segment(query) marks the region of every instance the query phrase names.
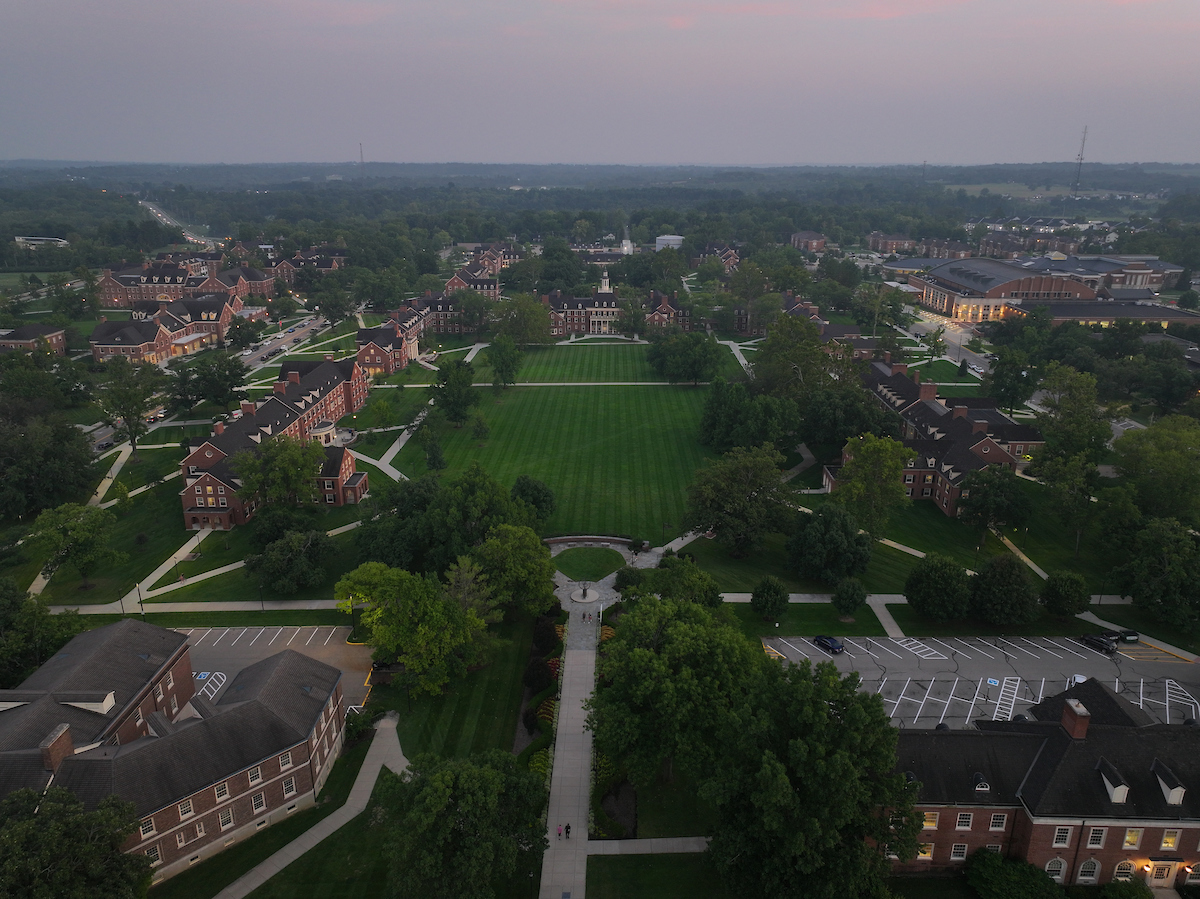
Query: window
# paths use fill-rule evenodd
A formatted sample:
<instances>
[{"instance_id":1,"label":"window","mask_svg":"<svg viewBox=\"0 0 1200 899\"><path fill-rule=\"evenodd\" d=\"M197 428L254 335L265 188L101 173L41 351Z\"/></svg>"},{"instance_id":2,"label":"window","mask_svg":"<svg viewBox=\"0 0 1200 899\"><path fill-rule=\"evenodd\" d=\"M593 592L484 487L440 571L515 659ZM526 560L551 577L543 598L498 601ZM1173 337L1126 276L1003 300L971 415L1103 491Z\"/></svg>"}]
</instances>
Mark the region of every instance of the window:
<instances>
[{"instance_id":1,"label":"window","mask_svg":"<svg viewBox=\"0 0 1200 899\"><path fill-rule=\"evenodd\" d=\"M170 704L171 704L172 713L176 713L178 710L178 699L176 695L172 695Z\"/></svg>"},{"instance_id":2,"label":"window","mask_svg":"<svg viewBox=\"0 0 1200 899\"><path fill-rule=\"evenodd\" d=\"M142 821L140 827L140 832L142 837L146 837L155 833L155 826L152 818L149 818Z\"/></svg>"},{"instance_id":3,"label":"window","mask_svg":"<svg viewBox=\"0 0 1200 899\"><path fill-rule=\"evenodd\" d=\"M956 826L956 830L968 830L971 828L973 819L973 813L960 813L957 815Z\"/></svg>"},{"instance_id":4,"label":"window","mask_svg":"<svg viewBox=\"0 0 1200 899\"><path fill-rule=\"evenodd\" d=\"M291 767L292 763L290 751L286 751L279 757L279 762L281 770Z\"/></svg>"},{"instance_id":5,"label":"window","mask_svg":"<svg viewBox=\"0 0 1200 899\"><path fill-rule=\"evenodd\" d=\"M906 474L904 478L904 483L908 484L912 484L914 481L914 475L910 474Z\"/></svg>"},{"instance_id":6,"label":"window","mask_svg":"<svg viewBox=\"0 0 1200 899\"><path fill-rule=\"evenodd\" d=\"M158 866L161 862L161 858L158 846L151 846L146 851L146 855L149 859L152 867Z\"/></svg>"},{"instance_id":7,"label":"window","mask_svg":"<svg viewBox=\"0 0 1200 899\"><path fill-rule=\"evenodd\" d=\"M1057 883L1061 883L1063 879L1063 874L1065 867L1065 863L1060 859L1053 859L1047 863L1045 870L1051 879Z\"/></svg>"},{"instance_id":8,"label":"window","mask_svg":"<svg viewBox=\"0 0 1200 899\"><path fill-rule=\"evenodd\" d=\"M143 715L139 707L135 711L135 723L139 725L143 723Z\"/></svg>"},{"instance_id":9,"label":"window","mask_svg":"<svg viewBox=\"0 0 1200 899\"><path fill-rule=\"evenodd\" d=\"M1007 819L1007 815L1003 813L996 814L992 814L990 820L989 829L993 831L1004 830L1006 826Z\"/></svg>"},{"instance_id":10,"label":"window","mask_svg":"<svg viewBox=\"0 0 1200 899\"><path fill-rule=\"evenodd\" d=\"M1180 832L1179 830L1165 830L1162 839L1161 848L1165 850L1169 849L1173 850L1177 848Z\"/></svg>"},{"instance_id":11,"label":"window","mask_svg":"<svg viewBox=\"0 0 1200 899\"><path fill-rule=\"evenodd\" d=\"M180 817L183 818L187 817L193 814L192 799L184 799L178 806Z\"/></svg>"},{"instance_id":12,"label":"window","mask_svg":"<svg viewBox=\"0 0 1200 899\"><path fill-rule=\"evenodd\" d=\"M961 861L966 859L968 845L961 843L953 844L950 857L951 861Z\"/></svg>"},{"instance_id":13,"label":"window","mask_svg":"<svg viewBox=\"0 0 1200 899\"><path fill-rule=\"evenodd\" d=\"M999 844L988 844L986 847L987 850L999 854L1002 850L1002 846Z\"/></svg>"},{"instance_id":14,"label":"window","mask_svg":"<svg viewBox=\"0 0 1200 899\"><path fill-rule=\"evenodd\" d=\"M159 700L163 699L163 689L161 684L155 684L153 691L155 698Z\"/></svg>"},{"instance_id":15,"label":"window","mask_svg":"<svg viewBox=\"0 0 1200 899\"><path fill-rule=\"evenodd\" d=\"M185 845L186 841L183 831L179 831L176 835L177 847L182 847Z\"/></svg>"},{"instance_id":16,"label":"window","mask_svg":"<svg viewBox=\"0 0 1200 899\"><path fill-rule=\"evenodd\" d=\"M228 789L227 782L223 782L216 785L215 790L215 798L219 800L228 797Z\"/></svg>"},{"instance_id":17,"label":"window","mask_svg":"<svg viewBox=\"0 0 1200 899\"><path fill-rule=\"evenodd\" d=\"M168 689L173 688L174 681L173 680L173 672L168 671L165 678L165 682Z\"/></svg>"},{"instance_id":18,"label":"window","mask_svg":"<svg viewBox=\"0 0 1200 899\"><path fill-rule=\"evenodd\" d=\"M934 844L930 843L924 843L919 845L918 849L917 858L920 859L931 860L933 856Z\"/></svg>"},{"instance_id":19,"label":"window","mask_svg":"<svg viewBox=\"0 0 1200 899\"><path fill-rule=\"evenodd\" d=\"M1066 847L1070 845L1071 827L1056 827L1052 845L1055 847Z\"/></svg>"},{"instance_id":20,"label":"window","mask_svg":"<svg viewBox=\"0 0 1200 899\"><path fill-rule=\"evenodd\" d=\"M922 490L922 497L929 497L931 494L931 488L925 486Z\"/></svg>"},{"instance_id":21,"label":"window","mask_svg":"<svg viewBox=\"0 0 1200 899\"><path fill-rule=\"evenodd\" d=\"M200 494L202 493L202 487L200 486L196 486L195 489L195 493L199 495Z\"/></svg>"},{"instance_id":22,"label":"window","mask_svg":"<svg viewBox=\"0 0 1200 899\"><path fill-rule=\"evenodd\" d=\"M1131 862L1125 861L1117 864L1114 875L1114 881L1127 881L1131 880L1134 868Z\"/></svg>"},{"instance_id":23,"label":"window","mask_svg":"<svg viewBox=\"0 0 1200 899\"><path fill-rule=\"evenodd\" d=\"M284 796L292 796L296 791L295 782L294 778L288 777L283 782L283 788Z\"/></svg>"},{"instance_id":24,"label":"window","mask_svg":"<svg viewBox=\"0 0 1200 899\"><path fill-rule=\"evenodd\" d=\"M1089 833L1087 844L1088 848L1103 848L1106 832L1106 828L1092 828Z\"/></svg>"},{"instance_id":25,"label":"window","mask_svg":"<svg viewBox=\"0 0 1200 899\"><path fill-rule=\"evenodd\" d=\"M219 485L218 488L218 494L222 495L226 492L224 486Z\"/></svg>"},{"instance_id":26,"label":"window","mask_svg":"<svg viewBox=\"0 0 1200 899\"><path fill-rule=\"evenodd\" d=\"M254 812L261 812L265 807L264 793L261 792L253 795L252 804Z\"/></svg>"},{"instance_id":27,"label":"window","mask_svg":"<svg viewBox=\"0 0 1200 899\"><path fill-rule=\"evenodd\" d=\"M253 784L261 780L261 768L257 766L249 770L249 783Z\"/></svg>"},{"instance_id":28,"label":"window","mask_svg":"<svg viewBox=\"0 0 1200 899\"><path fill-rule=\"evenodd\" d=\"M1081 865L1077 881L1080 883L1094 883L1098 877L1099 867L1099 863L1093 859L1088 859Z\"/></svg>"},{"instance_id":29,"label":"window","mask_svg":"<svg viewBox=\"0 0 1200 899\"><path fill-rule=\"evenodd\" d=\"M198 821L196 825L196 834L197 838L201 837L205 835L205 826L203 821Z\"/></svg>"},{"instance_id":30,"label":"window","mask_svg":"<svg viewBox=\"0 0 1200 899\"><path fill-rule=\"evenodd\" d=\"M1130 828L1126 830L1123 842L1122 849L1136 849L1139 847L1143 830L1140 828Z\"/></svg>"},{"instance_id":31,"label":"window","mask_svg":"<svg viewBox=\"0 0 1200 899\"><path fill-rule=\"evenodd\" d=\"M325 494L325 500L327 504L332 504L335 502L335 498L334 494Z\"/></svg>"}]
</instances>

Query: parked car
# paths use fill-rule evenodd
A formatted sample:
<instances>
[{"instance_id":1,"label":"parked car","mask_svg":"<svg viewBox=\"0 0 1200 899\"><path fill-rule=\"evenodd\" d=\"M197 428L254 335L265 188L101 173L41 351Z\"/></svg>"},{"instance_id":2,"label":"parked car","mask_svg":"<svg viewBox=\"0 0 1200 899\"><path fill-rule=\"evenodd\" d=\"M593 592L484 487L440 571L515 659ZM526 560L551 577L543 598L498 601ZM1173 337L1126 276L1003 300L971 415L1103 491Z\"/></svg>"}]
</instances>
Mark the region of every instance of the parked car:
<instances>
[{"instance_id":1,"label":"parked car","mask_svg":"<svg viewBox=\"0 0 1200 899\"><path fill-rule=\"evenodd\" d=\"M293 338L292 343L296 344L300 343L303 339L302 335L297 337Z\"/></svg>"},{"instance_id":2,"label":"parked car","mask_svg":"<svg viewBox=\"0 0 1200 899\"><path fill-rule=\"evenodd\" d=\"M166 419L167 415L165 411L159 411L155 417L157 421L162 421Z\"/></svg>"},{"instance_id":3,"label":"parked car","mask_svg":"<svg viewBox=\"0 0 1200 899\"><path fill-rule=\"evenodd\" d=\"M261 356L260 355L259 360L261 362L265 362L269 359L269 354L265 354Z\"/></svg>"},{"instance_id":4,"label":"parked car","mask_svg":"<svg viewBox=\"0 0 1200 899\"><path fill-rule=\"evenodd\" d=\"M1080 642L1092 649L1110 656L1115 653L1116 649L1115 643L1103 634L1085 634L1080 637Z\"/></svg>"},{"instance_id":5,"label":"parked car","mask_svg":"<svg viewBox=\"0 0 1200 899\"><path fill-rule=\"evenodd\" d=\"M96 445L96 451L101 452L110 449L114 446L114 442L111 440L106 440L101 442Z\"/></svg>"},{"instance_id":6,"label":"parked car","mask_svg":"<svg viewBox=\"0 0 1200 899\"><path fill-rule=\"evenodd\" d=\"M1115 643L1138 643L1140 640L1140 634L1133 630L1123 629L1121 630L1107 630L1103 632L1103 636Z\"/></svg>"},{"instance_id":7,"label":"parked car","mask_svg":"<svg viewBox=\"0 0 1200 899\"><path fill-rule=\"evenodd\" d=\"M813 642L818 647L833 655L839 654L844 652L844 645L835 637L823 635L819 635L814 638Z\"/></svg>"}]
</instances>

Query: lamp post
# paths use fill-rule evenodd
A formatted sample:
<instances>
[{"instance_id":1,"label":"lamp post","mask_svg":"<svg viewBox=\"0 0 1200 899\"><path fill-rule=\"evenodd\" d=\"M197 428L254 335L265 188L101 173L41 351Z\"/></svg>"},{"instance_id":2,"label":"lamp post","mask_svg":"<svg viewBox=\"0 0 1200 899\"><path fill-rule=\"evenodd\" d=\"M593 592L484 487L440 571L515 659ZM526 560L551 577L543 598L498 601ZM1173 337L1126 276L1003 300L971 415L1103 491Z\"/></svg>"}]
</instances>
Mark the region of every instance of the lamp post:
<instances>
[{"instance_id":1,"label":"lamp post","mask_svg":"<svg viewBox=\"0 0 1200 899\"><path fill-rule=\"evenodd\" d=\"M265 604L262 592L262 582L260 581L257 586L260 600L260 607L261 611L265 613Z\"/></svg>"},{"instance_id":2,"label":"lamp post","mask_svg":"<svg viewBox=\"0 0 1200 899\"><path fill-rule=\"evenodd\" d=\"M138 598L138 602L142 617L143 622L145 622L145 614L141 590L139 581L137 584Z\"/></svg>"}]
</instances>

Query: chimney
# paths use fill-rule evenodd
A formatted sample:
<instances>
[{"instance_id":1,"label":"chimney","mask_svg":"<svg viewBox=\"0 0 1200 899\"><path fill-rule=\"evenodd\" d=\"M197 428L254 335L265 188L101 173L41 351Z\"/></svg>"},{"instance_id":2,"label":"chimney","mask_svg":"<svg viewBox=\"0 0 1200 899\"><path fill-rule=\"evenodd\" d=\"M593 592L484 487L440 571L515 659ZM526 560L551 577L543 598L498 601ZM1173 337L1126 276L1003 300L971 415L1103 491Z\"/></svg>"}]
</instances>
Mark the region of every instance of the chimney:
<instances>
[{"instance_id":1,"label":"chimney","mask_svg":"<svg viewBox=\"0 0 1200 899\"><path fill-rule=\"evenodd\" d=\"M275 393L280 394L286 393L287 387L287 381L276 381L273 385L273 389Z\"/></svg>"},{"instance_id":2,"label":"chimney","mask_svg":"<svg viewBox=\"0 0 1200 899\"><path fill-rule=\"evenodd\" d=\"M953 407L952 408L952 418L965 418L967 415L967 407L962 405L958 405Z\"/></svg>"},{"instance_id":3,"label":"chimney","mask_svg":"<svg viewBox=\"0 0 1200 899\"><path fill-rule=\"evenodd\" d=\"M921 383L921 374L919 370L914 369L911 373L910 376L912 380L915 384L920 385Z\"/></svg>"},{"instance_id":4,"label":"chimney","mask_svg":"<svg viewBox=\"0 0 1200 899\"><path fill-rule=\"evenodd\" d=\"M254 402L249 400L243 400L240 405L242 414L246 416L253 415L256 410L256 406Z\"/></svg>"},{"instance_id":5,"label":"chimney","mask_svg":"<svg viewBox=\"0 0 1200 899\"><path fill-rule=\"evenodd\" d=\"M891 363L891 375L902 374L907 374L907 363Z\"/></svg>"},{"instance_id":6,"label":"chimney","mask_svg":"<svg viewBox=\"0 0 1200 899\"><path fill-rule=\"evenodd\" d=\"M222 435L224 431L224 422L220 421L214 422L214 434L218 436Z\"/></svg>"},{"instance_id":7,"label":"chimney","mask_svg":"<svg viewBox=\"0 0 1200 899\"><path fill-rule=\"evenodd\" d=\"M299 385L300 381L300 372L292 370L287 373L287 378L288 382ZM331 356L327 356L326 359L331 358Z\"/></svg>"},{"instance_id":8,"label":"chimney","mask_svg":"<svg viewBox=\"0 0 1200 899\"><path fill-rule=\"evenodd\" d=\"M986 433L987 429L987 421L973 421L971 422L972 428L972 434L982 433Z\"/></svg>"},{"instance_id":9,"label":"chimney","mask_svg":"<svg viewBox=\"0 0 1200 899\"><path fill-rule=\"evenodd\" d=\"M325 353L324 356L324 361L333 361L335 356L331 353ZM296 383L299 383L298 376L297 372L297 379Z\"/></svg>"},{"instance_id":10,"label":"chimney","mask_svg":"<svg viewBox=\"0 0 1200 899\"><path fill-rule=\"evenodd\" d=\"M69 725L64 723L59 725L39 744L44 769L55 773L63 759L74 752L73 741L70 734Z\"/></svg>"},{"instance_id":11,"label":"chimney","mask_svg":"<svg viewBox=\"0 0 1200 899\"><path fill-rule=\"evenodd\" d=\"M932 401L937 399L937 384L930 382L923 384L919 384L920 391L919 398L922 401Z\"/></svg>"},{"instance_id":12,"label":"chimney","mask_svg":"<svg viewBox=\"0 0 1200 899\"><path fill-rule=\"evenodd\" d=\"M1080 740L1085 739L1090 720L1090 713L1083 704L1076 699L1068 698L1064 704L1061 721L1062 726L1073 740Z\"/></svg>"},{"instance_id":13,"label":"chimney","mask_svg":"<svg viewBox=\"0 0 1200 899\"><path fill-rule=\"evenodd\" d=\"M884 352L882 358L885 365L890 366L891 364L891 355L890 351L888 352Z\"/></svg>"},{"instance_id":14,"label":"chimney","mask_svg":"<svg viewBox=\"0 0 1200 899\"><path fill-rule=\"evenodd\" d=\"M99 323L103 323L107 322L107 318L104 314L99 317Z\"/></svg>"}]
</instances>

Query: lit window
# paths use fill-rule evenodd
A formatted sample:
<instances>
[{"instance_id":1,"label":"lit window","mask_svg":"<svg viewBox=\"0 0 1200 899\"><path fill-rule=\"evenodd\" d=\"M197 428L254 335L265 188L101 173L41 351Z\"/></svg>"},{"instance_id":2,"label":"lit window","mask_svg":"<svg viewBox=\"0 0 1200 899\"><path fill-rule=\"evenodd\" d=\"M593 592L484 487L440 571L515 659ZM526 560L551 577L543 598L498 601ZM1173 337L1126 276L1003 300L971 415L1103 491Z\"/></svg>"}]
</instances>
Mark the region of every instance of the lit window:
<instances>
[{"instance_id":1,"label":"lit window","mask_svg":"<svg viewBox=\"0 0 1200 899\"><path fill-rule=\"evenodd\" d=\"M1173 850L1177 847L1179 839L1180 830L1165 830L1163 836L1160 848Z\"/></svg>"},{"instance_id":2,"label":"lit window","mask_svg":"<svg viewBox=\"0 0 1200 899\"><path fill-rule=\"evenodd\" d=\"M1007 815L1002 813L991 815L989 829L993 831L1004 830L1006 826Z\"/></svg>"},{"instance_id":3,"label":"lit window","mask_svg":"<svg viewBox=\"0 0 1200 899\"><path fill-rule=\"evenodd\" d=\"M968 846L965 844L958 843L960 844L953 844L950 859L953 861L961 861L966 859Z\"/></svg>"},{"instance_id":4,"label":"lit window","mask_svg":"<svg viewBox=\"0 0 1200 899\"><path fill-rule=\"evenodd\" d=\"M1130 828L1126 830L1122 848L1125 849L1135 849L1139 847L1143 830L1140 828Z\"/></svg>"},{"instance_id":5,"label":"lit window","mask_svg":"<svg viewBox=\"0 0 1200 899\"><path fill-rule=\"evenodd\" d=\"M919 845L918 849L917 858L920 859L931 860L933 856L934 844L930 843L924 843Z\"/></svg>"},{"instance_id":6,"label":"lit window","mask_svg":"<svg viewBox=\"0 0 1200 899\"><path fill-rule=\"evenodd\" d=\"M971 828L973 819L973 813L959 813L956 822L956 830L968 830Z\"/></svg>"}]
</instances>

